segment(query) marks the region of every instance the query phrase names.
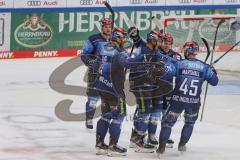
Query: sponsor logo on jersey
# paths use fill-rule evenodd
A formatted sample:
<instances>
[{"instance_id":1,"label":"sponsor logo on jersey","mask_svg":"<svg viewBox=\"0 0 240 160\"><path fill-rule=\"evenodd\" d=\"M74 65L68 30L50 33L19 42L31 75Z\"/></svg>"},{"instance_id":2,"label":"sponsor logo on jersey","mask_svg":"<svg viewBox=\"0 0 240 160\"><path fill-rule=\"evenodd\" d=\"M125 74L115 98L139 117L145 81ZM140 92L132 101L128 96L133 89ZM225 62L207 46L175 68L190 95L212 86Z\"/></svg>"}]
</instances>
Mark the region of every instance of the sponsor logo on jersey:
<instances>
[{"instance_id":1,"label":"sponsor logo on jersey","mask_svg":"<svg viewBox=\"0 0 240 160\"><path fill-rule=\"evenodd\" d=\"M30 6L41 6L41 4L42 4L40 0L29 0L28 2L27 0L27 5Z\"/></svg>"},{"instance_id":2,"label":"sponsor logo on jersey","mask_svg":"<svg viewBox=\"0 0 240 160\"><path fill-rule=\"evenodd\" d=\"M80 5L92 5L93 4L93 0L80 0Z\"/></svg>"},{"instance_id":3,"label":"sponsor logo on jersey","mask_svg":"<svg viewBox=\"0 0 240 160\"><path fill-rule=\"evenodd\" d=\"M130 0L130 4L142 4L142 1L144 0Z\"/></svg>"},{"instance_id":4,"label":"sponsor logo on jersey","mask_svg":"<svg viewBox=\"0 0 240 160\"><path fill-rule=\"evenodd\" d=\"M237 0L225 0L226 3L237 3L239 1Z\"/></svg>"},{"instance_id":5,"label":"sponsor logo on jersey","mask_svg":"<svg viewBox=\"0 0 240 160\"><path fill-rule=\"evenodd\" d=\"M196 104L200 102L200 98L198 98L186 97L177 95L173 95L172 98L173 101L184 102L182 103Z\"/></svg>"},{"instance_id":6,"label":"sponsor logo on jersey","mask_svg":"<svg viewBox=\"0 0 240 160\"><path fill-rule=\"evenodd\" d=\"M179 0L179 3L191 3L193 1L189 0Z\"/></svg>"},{"instance_id":7,"label":"sponsor logo on jersey","mask_svg":"<svg viewBox=\"0 0 240 160\"><path fill-rule=\"evenodd\" d=\"M200 24L199 29L198 31L200 36L206 38L208 41L213 42L217 24L218 24L219 20L215 20L210 21L204 21ZM217 41L218 42L222 42L229 38L232 34L232 32L229 28L229 26L228 22L224 22L223 25L222 23L218 30Z\"/></svg>"},{"instance_id":8,"label":"sponsor logo on jersey","mask_svg":"<svg viewBox=\"0 0 240 160\"><path fill-rule=\"evenodd\" d=\"M5 6L6 5L5 1L0 1L0 6Z\"/></svg>"},{"instance_id":9,"label":"sponsor logo on jersey","mask_svg":"<svg viewBox=\"0 0 240 160\"><path fill-rule=\"evenodd\" d=\"M25 47L30 48L35 48L43 46L47 44L52 38L52 32L53 32L50 26L44 21L42 16L38 16L38 15L34 13L30 16L27 16L25 21L17 27L14 33L14 37L17 43Z\"/></svg>"}]
</instances>

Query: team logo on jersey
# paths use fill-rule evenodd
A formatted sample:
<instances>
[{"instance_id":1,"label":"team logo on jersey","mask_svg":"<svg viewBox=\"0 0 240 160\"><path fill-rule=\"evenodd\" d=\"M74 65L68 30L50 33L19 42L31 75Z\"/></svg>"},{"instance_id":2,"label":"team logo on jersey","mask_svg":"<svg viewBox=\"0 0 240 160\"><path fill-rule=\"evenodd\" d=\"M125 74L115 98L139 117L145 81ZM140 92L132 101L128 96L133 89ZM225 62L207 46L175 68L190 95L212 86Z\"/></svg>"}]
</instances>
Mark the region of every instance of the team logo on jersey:
<instances>
[{"instance_id":1,"label":"team logo on jersey","mask_svg":"<svg viewBox=\"0 0 240 160\"><path fill-rule=\"evenodd\" d=\"M215 33L217 25L219 21L220 20L213 20L209 21L204 21L200 24L199 29L198 31L200 36L206 38L208 41L213 42L214 40ZM220 25L218 32L217 38L217 42L222 42L231 37L232 33L232 32L229 28L229 22L227 21Z\"/></svg>"},{"instance_id":2,"label":"team logo on jersey","mask_svg":"<svg viewBox=\"0 0 240 160\"><path fill-rule=\"evenodd\" d=\"M104 50L107 51L113 51L114 49L113 45L109 42L110 43L105 44L104 46Z\"/></svg>"},{"instance_id":3,"label":"team logo on jersey","mask_svg":"<svg viewBox=\"0 0 240 160\"><path fill-rule=\"evenodd\" d=\"M28 15L25 20L24 23L20 24L16 29L14 33L14 37L18 44L28 48L35 48L43 46L47 44L52 38L52 34L53 32L50 26L44 21L42 16L39 16L35 13L30 16Z\"/></svg>"}]
</instances>

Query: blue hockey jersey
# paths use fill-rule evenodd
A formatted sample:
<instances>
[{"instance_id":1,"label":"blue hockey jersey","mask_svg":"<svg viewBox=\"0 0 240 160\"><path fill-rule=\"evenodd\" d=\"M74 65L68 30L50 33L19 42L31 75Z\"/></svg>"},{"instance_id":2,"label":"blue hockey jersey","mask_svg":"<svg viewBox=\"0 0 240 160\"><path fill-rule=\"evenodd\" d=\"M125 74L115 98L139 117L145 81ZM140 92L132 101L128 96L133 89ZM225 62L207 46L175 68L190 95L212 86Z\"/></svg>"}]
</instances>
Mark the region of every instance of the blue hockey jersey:
<instances>
[{"instance_id":1,"label":"blue hockey jersey","mask_svg":"<svg viewBox=\"0 0 240 160\"><path fill-rule=\"evenodd\" d=\"M163 54L173 58L177 60L181 60L182 58L182 57L179 53L174 51L175 50L170 49L167 53L162 50L164 49L160 48L159 47L159 51Z\"/></svg>"},{"instance_id":2,"label":"blue hockey jersey","mask_svg":"<svg viewBox=\"0 0 240 160\"><path fill-rule=\"evenodd\" d=\"M209 65L199 60L193 59L189 60L185 59L186 60L181 60L177 62L176 68L177 70L176 75L175 88L172 94L171 105L173 107L178 107L189 108L200 107L201 103L200 99L200 95L202 91L202 87L203 83L205 80L210 84L214 86L218 84L218 79L217 75L213 72Z\"/></svg>"},{"instance_id":3,"label":"blue hockey jersey","mask_svg":"<svg viewBox=\"0 0 240 160\"><path fill-rule=\"evenodd\" d=\"M113 47L111 43L107 43L103 48L102 47L99 53L99 57L98 62L99 60L101 64L99 68L99 74L97 79L94 84L95 88L93 88L101 92L106 92L111 94L117 97L122 96L120 97L125 97L123 89L124 89L125 75L126 74L125 69L130 63L129 59L130 59L129 55L126 51L122 50L115 46L114 45Z\"/></svg>"},{"instance_id":4,"label":"blue hockey jersey","mask_svg":"<svg viewBox=\"0 0 240 160\"><path fill-rule=\"evenodd\" d=\"M83 51L81 55L81 58L85 65L89 67L90 67L99 54L102 47L107 43L108 43L108 40L103 37L101 33L100 33L98 34L97 34L90 36L86 42L85 43L83 47Z\"/></svg>"}]
</instances>

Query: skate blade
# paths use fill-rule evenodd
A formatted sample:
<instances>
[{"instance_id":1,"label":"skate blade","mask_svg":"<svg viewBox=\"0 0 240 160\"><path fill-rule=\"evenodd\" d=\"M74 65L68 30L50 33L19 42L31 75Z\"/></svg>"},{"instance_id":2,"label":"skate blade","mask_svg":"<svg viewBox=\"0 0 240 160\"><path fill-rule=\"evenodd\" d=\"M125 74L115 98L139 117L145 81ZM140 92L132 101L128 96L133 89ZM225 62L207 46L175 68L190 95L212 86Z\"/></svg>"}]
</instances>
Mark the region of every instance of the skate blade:
<instances>
[{"instance_id":1,"label":"skate blade","mask_svg":"<svg viewBox=\"0 0 240 160\"><path fill-rule=\"evenodd\" d=\"M182 155L187 151L185 150L178 150L181 156Z\"/></svg>"},{"instance_id":2,"label":"skate blade","mask_svg":"<svg viewBox=\"0 0 240 160\"><path fill-rule=\"evenodd\" d=\"M136 148L137 146L134 142L130 142L129 147L130 148Z\"/></svg>"},{"instance_id":3,"label":"skate blade","mask_svg":"<svg viewBox=\"0 0 240 160\"><path fill-rule=\"evenodd\" d=\"M150 149L142 148L137 146L135 150L135 152L140 153L152 153L156 150L153 148L154 149Z\"/></svg>"},{"instance_id":4,"label":"skate blade","mask_svg":"<svg viewBox=\"0 0 240 160\"><path fill-rule=\"evenodd\" d=\"M121 153L110 151L108 149L107 156L112 157L117 157L126 156L127 154L127 152L123 153Z\"/></svg>"},{"instance_id":5,"label":"skate blade","mask_svg":"<svg viewBox=\"0 0 240 160\"><path fill-rule=\"evenodd\" d=\"M163 153L159 153L155 152L157 153L157 157L158 159L162 159L163 160L165 158Z\"/></svg>"},{"instance_id":6,"label":"skate blade","mask_svg":"<svg viewBox=\"0 0 240 160\"><path fill-rule=\"evenodd\" d=\"M148 143L153 146L154 146L155 150L158 146L158 144L156 145L157 144Z\"/></svg>"},{"instance_id":7,"label":"skate blade","mask_svg":"<svg viewBox=\"0 0 240 160\"><path fill-rule=\"evenodd\" d=\"M102 149L98 148L96 148L96 155L107 155L108 151L107 153L107 150Z\"/></svg>"},{"instance_id":8,"label":"skate blade","mask_svg":"<svg viewBox=\"0 0 240 160\"><path fill-rule=\"evenodd\" d=\"M173 144L166 144L166 148L173 148Z\"/></svg>"}]
</instances>

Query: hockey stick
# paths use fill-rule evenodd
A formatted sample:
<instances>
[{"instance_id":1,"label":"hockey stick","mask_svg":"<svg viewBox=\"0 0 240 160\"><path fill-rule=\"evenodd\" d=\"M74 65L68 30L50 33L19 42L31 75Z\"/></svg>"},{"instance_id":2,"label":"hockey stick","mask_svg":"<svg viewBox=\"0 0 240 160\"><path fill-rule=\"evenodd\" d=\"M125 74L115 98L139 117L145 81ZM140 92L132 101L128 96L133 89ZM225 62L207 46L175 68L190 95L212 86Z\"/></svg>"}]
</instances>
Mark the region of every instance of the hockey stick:
<instances>
[{"instance_id":1,"label":"hockey stick","mask_svg":"<svg viewBox=\"0 0 240 160\"><path fill-rule=\"evenodd\" d=\"M135 55L133 53L134 48L135 48L134 44L133 43L130 53L130 55L133 59ZM133 24L135 23L130 20L127 21L127 22L130 27L136 27L137 28L135 24Z\"/></svg>"},{"instance_id":2,"label":"hockey stick","mask_svg":"<svg viewBox=\"0 0 240 160\"><path fill-rule=\"evenodd\" d=\"M207 55L205 59L205 63L209 57L211 52L210 51L209 45L206 39L202 37L201 38L206 47L207 51Z\"/></svg>"},{"instance_id":3,"label":"hockey stick","mask_svg":"<svg viewBox=\"0 0 240 160\"><path fill-rule=\"evenodd\" d=\"M211 55L210 64L212 63L213 59L213 55L215 51L215 50L217 35L220 25L226 21L223 19L221 19L216 28L214 39L212 51ZM208 82L206 85L204 97L202 109L200 120L201 121L203 120L203 116L205 107L206 101L208 90ZM207 62L207 57L206 60Z\"/></svg>"},{"instance_id":4,"label":"hockey stick","mask_svg":"<svg viewBox=\"0 0 240 160\"><path fill-rule=\"evenodd\" d=\"M236 43L229 49L221 56L213 62L211 63L211 67L212 66L218 62L220 60L227 54L235 47L239 44L240 44L240 41L239 41Z\"/></svg>"},{"instance_id":5,"label":"hockey stick","mask_svg":"<svg viewBox=\"0 0 240 160\"><path fill-rule=\"evenodd\" d=\"M110 4L106 1L103 2L104 4L111 13L112 17L112 30L114 27L114 25L115 13Z\"/></svg>"}]
</instances>

